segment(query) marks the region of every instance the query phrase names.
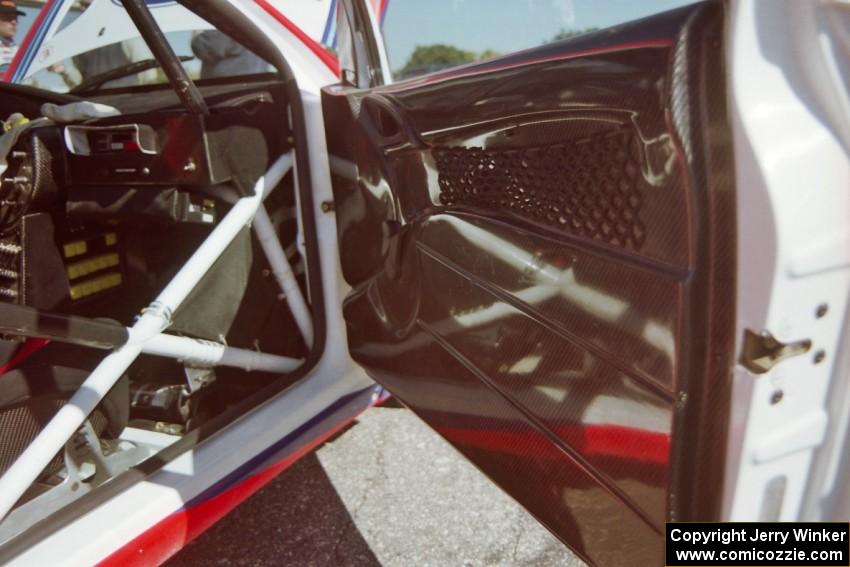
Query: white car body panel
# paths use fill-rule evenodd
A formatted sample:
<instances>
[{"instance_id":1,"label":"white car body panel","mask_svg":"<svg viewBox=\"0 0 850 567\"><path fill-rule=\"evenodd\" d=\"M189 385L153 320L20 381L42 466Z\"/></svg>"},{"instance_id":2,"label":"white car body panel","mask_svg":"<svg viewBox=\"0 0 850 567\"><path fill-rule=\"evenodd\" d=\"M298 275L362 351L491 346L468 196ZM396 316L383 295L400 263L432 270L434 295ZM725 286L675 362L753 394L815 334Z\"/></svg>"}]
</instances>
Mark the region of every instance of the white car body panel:
<instances>
[{"instance_id":1,"label":"white car body panel","mask_svg":"<svg viewBox=\"0 0 850 567\"><path fill-rule=\"evenodd\" d=\"M836 365L850 291L850 121L847 86L837 68L847 68L848 55L839 37L827 35L824 23L834 18L848 22L848 5L844 2L768 2L740 1L731 6L729 65L732 77L731 103L739 201L738 339L746 330L771 332L781 343L811 339L810 352L780 362L768 373L756 376L740 366L736 367L727 465L726 518L737 521L822 519L804 499L818 449L828 435L845 435L848 419L830 408L830 397L846 398L847 367ZM837 479L833 465L831 479L815 490L827 494ZM770 481L785 478L785 488L768 494ZM815 314L821 304L829 309L822 318ZM826 356L819 364L814 359L821 350Z\"/></svg>"}]
</instances>

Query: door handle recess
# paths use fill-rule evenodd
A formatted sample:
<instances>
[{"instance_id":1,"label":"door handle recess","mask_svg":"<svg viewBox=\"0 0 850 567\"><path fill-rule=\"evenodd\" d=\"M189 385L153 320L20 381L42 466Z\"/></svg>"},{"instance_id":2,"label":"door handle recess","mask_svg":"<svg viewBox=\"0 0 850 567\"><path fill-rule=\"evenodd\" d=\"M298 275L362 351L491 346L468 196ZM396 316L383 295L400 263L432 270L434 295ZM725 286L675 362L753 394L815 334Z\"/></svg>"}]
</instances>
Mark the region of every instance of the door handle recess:
<instances>
[{"instance_id":1,"label":"door handle recess","mask_svg":"<svg viewBox=\"0 0 850 567\"><path fill-rule=\"evenodd\" d=\"M378 97L369 97L363 100L363 107L371 127L380 139L382 145L404 141L413 141L417 139L412 130L406 126L405 119L402 113L397 109L390 102Z\"/></svg>"}]
</instances>

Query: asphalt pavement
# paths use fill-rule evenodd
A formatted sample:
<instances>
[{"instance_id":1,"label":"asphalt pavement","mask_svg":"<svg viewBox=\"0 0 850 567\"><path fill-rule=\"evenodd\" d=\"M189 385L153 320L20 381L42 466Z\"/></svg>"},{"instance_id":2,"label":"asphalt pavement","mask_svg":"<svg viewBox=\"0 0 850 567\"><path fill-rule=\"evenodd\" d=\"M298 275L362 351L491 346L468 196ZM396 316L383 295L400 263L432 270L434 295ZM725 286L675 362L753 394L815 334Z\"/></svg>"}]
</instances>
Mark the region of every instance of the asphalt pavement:
<instances>
[{"instance_id":1,"label":"asphalt pavement","mask_svg":"<svg viewBox=\"0 0 850 567\"><path fill-rule=\"evenodd\" d=\"M369 409L349 429L291 467L166 563L167 567L202 566L326 566L571 566L584 565L539 524L407 409L391 407Z\"/></svg>"}]
</instances>

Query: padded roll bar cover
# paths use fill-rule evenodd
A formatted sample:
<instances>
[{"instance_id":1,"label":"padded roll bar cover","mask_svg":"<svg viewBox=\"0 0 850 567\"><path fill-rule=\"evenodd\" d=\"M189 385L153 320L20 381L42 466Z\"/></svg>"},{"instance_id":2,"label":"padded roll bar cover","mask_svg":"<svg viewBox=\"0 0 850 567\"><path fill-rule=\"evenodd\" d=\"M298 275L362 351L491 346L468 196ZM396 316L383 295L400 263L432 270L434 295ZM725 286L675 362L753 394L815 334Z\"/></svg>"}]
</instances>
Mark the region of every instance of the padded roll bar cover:
<instances>
[{"instance_id":1,"label":"padded roll bar cover","mask_svg":"<svg viewBox=\"0 0 850 567\"><path fill-rule=\"evenodd\" d=\"M122 324L108 320L98 320L45 312L31 307L0 303L0 333L22 336L46 338L62 342L104 349L118 348L128 341L128 331Z\"/></svg>"}]
</instances>

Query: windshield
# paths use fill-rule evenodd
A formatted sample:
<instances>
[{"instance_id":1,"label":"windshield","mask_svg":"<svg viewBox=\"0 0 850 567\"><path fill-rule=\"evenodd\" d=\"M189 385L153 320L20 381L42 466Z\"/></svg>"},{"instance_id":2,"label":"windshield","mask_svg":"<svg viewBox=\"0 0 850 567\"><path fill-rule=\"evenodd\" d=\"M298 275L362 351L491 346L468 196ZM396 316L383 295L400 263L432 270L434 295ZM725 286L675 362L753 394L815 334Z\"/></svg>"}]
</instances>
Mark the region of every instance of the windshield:
<instances>
[{"instance_id":1,"label":"windshield","mask_svg":"<svg viewBox=\"0 0 850 567\"><path fill-rule=\"evenodd\" d=\"M89 92L95 90L165 83L167 79L119 0L68 0L45 5L43 18L33 37L33 42L22 56L11 81L58 92ZM168 0L148 0L147 4L169 43L191 78L198 79L252 75L273 71L269 64L195 14L176 2Z\"/></svg>"}]
</instances>

